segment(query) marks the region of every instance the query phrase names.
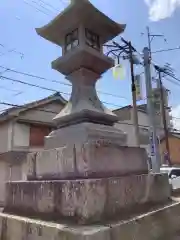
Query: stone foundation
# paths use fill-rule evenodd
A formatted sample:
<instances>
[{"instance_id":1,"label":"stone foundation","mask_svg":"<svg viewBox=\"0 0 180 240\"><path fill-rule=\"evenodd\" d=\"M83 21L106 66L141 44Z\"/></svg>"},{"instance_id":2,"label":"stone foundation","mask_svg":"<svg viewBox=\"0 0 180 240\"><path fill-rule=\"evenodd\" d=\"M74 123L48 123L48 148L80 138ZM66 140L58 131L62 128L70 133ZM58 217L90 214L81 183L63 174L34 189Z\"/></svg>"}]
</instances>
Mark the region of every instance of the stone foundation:
<instances>
[{"instance_id":1,"label":"stone foundation","mask_svg":"<svg viewBox=\"0 0 180 240\"><path fill-rule=\"evenodd\" d=\"M180 203L173 203L166 206L134 217L123 221L117 221L113 223L108 223L99 225L85 226L78 226L46 222L15 216L0 213L0 229L1 239L6 240L21 240L25 239L40 240L62 240L60 239L69 240L73 240L77 239L86 240L117 240L121 239L126 240L172 240L174 236L179 231L180 227Z\"/></svg>"},{"instance_id":2,"label":"stone foundation","mask_svg":"<svg viewBox=\"0 0 180 240\"><path fill-rule=\"evenodd\" d=\"M54 131L47 137L46 144L47 149L40 152L29 154L28 157L27 171L28 179L32 180L41 179L55 180L60 179L95 178L111 177L129 174L144 174L148 173L147 156L145 149L134 147L127 147L123 145L126 143L124 133L112 127L89 123L82 123L82 124L71 126Z\"/></svg>"},{"instance_id":3,"label":"stone foundation","mask_svg":"<svg viewBox=\"0 0 180 240\"><path fill-rule=\"evenodd\" d=\"M170 193L170 187L169 187L167 175L151 175L133 175L124 177L99 179L91 179L56 181L38 181L16 182L11 182L7 183L6 200L6 205L5 210L7 211L14 212L19 214L35 216L42 216L42 218L58 220L64 218L84 223L97 222L101 220L115 218L115 217L122 218L125 214L127 215L136 210L140 210L149 205L163 203L168 201Z\"/></svg>"}]
</instances>

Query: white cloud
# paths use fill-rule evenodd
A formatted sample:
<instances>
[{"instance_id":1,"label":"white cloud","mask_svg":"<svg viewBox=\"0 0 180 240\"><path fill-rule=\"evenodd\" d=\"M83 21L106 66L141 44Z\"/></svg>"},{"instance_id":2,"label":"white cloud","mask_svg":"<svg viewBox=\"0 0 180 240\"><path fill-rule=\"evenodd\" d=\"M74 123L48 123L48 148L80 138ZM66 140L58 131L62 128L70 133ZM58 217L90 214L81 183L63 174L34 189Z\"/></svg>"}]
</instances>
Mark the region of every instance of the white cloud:
<instances>
[{"instance_id":1,"label":"white cloud","mask_svg":"<svg viewBox=\"0 0 180 240\"><path fill-rule=\"evenodd\" d=\"M172 119L173 126L174 128L180 130L180 105L176 106L174 109L173 107L171 114L172 112L173 121Z\"/></svg>"},{"instance_id":2,"label":"white cloud","mask_svg":"<svg viewBox=\"0 0 180 240\"><path fill-rule=\"evenodd\" d=\"M180 0L144 0L147 5L149 8L149 17L151 21L158 21L172 16L172 15L175 11L177 7L180 7Z\"/></svg>"}]
</instances>

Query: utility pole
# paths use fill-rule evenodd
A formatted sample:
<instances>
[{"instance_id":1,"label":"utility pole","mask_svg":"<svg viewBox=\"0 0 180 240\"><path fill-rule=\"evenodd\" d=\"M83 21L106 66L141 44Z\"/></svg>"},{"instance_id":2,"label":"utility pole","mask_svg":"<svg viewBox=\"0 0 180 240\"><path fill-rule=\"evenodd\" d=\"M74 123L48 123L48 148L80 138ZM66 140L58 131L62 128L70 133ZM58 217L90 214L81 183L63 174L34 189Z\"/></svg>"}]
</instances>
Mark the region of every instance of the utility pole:
<instances>
[{"instance_id":1,"label":"utility pole","mask_svg":"<svg viewBox=\"0 0 180 240\"><path fill-rule=\"evenodd\" d=\"M149 53L150 57L149 55L151 61L152 57L152 53L151 44L154 38L157 37L164 37L164 35L160 34L151 34L150 31L149 27L145 28L147 29L148 43ZM165 37L164 40L165 41L166 41Z\"/></svg>"},{"instance_id":2,"label":"utility pole","mask_svg":"<svg viewBox=\"0 0 180 240\"><path fill-rule=\"evenodd\" d=\"M166 115L166 111L164 99L165 99L164 96L164 91L162 81L162 72L166 74L170 73L170 70L165 67L164 69L159 67L160 66L155 65L155 69L157 70L159 78L158 79L158 83L160 90L160 98L161 110L161 114L163 122L163 126L165 138L166 150L166 152L168 160L168 163L171 167L171 157L169 141L169 133L167 123Z\"/></svg>"},{"instance_id":3,"label":"utility pole","mask_svg":"<svg viewBox=\"0 0 180 240\"><path fill-rule=\"evenodd\" d=\"M150 52L148 48L147 47L143 49L144 59L144 66L145 72L146 86L147 102L147 106L149 117L149 124L150 128L149 129L151 153L152 172L157 173L161 172L160 171L161 162L160 159L159 148L158 144L157 139L156 129L154 116L155 112L154 111L154 107L152 101L153 96L152 95L152 85L151 78L150 63L151 61L150 56Z\"/></svg>"},{"instance_id":4,"label":"utility pole","mask_svg":"<svg viewBox=\"0 0 180 240\"><path fill-rule=\"evenodd\" d=\"M171 165L170 151L169 140L169 136L167 124L166 117L166 110L164 100L164 92L161 76L161 71L159 71L159 83L160 87L161 99L161 110L163 122L164 133L165 135L166 151L168 160L168 164Z\"/></svg>"},{"instance_id":5,"label":"utility pole","mask_svg":"<svg viewBox=\"0 0 180 240\"><path fill-rule=\"evenodd\" d=\"M134 73L134 68L133 57L132 46L131 42L128 43L129 47L129 55L130 61L131 77L131 89L132 93L133 107L133 121L135 129L136 143L137 146L140 147L139 130L138 117L137 101L136 96L136 87Z\"/></svg>"},{"instance_id":6,"label":"utility pole","mask_svg":"<svg viewBox=\"0 0 180 240\"><path fill-rule=\"evenodd\" d=\"M147 29L148 42L149 54L149 65L151 65L152 57L152 51L151 44L152 42L155 37L161 37L161 38L163 37L165 42L166 42L166 38L165 40L164 35L160 34L154 34L150 33L150 30L148 26ZM158 161L158 163L156 164L160 165L161 163L161 157L160 153L159 144L156 140L158 136L156 134L156 139L154 139L154 143L156 147L156 161ZM154 108L152 105L153 110L152 110L153 112L152 119L149 121L153 123L153 128L155 128L155 132L156 132L155 119L154 119L155 113ZM151 86L151 106L152 104L152 97L155 97L153 96L152 95L152 84ZM147 90L147 95L148 93L148 88ZM160 86L157 87L160 88ZM150 77L151 79L151 76ZM154 121L154 124L153 122Z\"/></svg>"},{"instance_id":7,"label":"utility pole","mask_svg":"<svg viewBox=\"0 0 180 240\"><path fill-rule=\"evenodd\" d=\"M121 39L124 44L124 46L121 45L114 41L113 42L111 45L104 45L106 46L111 48L111 49L107 54L107 55L111 54L117 58L118 59L118 63L120 62L119 59L121 57L120 55L125 53L125 56L123 56L123 59L127 59L130 61L131 79L131 86L133 105L133 123L135 131L136 141L136 146L139 147L140 147L139 131L138 116L137 104L136 93L136 88L134 72L134 64L135 58L134 60L133 52L136 52L136 49L132 46L131 42L126 41L124 38L121 38Z\"/></svg>"},{"instance_id":8,"label":"utility pole","mask_svg":"<svg viewBox=\"0 0 180 240\"><path fill-rule=\"evenodd\" d=\"M149 58L151 62L152 53L150 52L152 52L151 49L151 43L152 41L149 27L147 27L148 43L149 53Z\"/></svg>"}]
</instances>

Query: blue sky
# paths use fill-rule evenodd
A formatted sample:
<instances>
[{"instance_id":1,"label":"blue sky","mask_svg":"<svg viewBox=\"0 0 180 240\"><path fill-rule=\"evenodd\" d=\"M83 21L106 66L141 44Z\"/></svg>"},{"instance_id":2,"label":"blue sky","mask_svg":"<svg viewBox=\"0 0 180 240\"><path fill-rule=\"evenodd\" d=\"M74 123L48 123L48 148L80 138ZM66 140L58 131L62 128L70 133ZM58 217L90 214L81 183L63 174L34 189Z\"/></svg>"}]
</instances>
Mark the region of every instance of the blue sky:
<instances>
[{"instance_id":1,"label":"blue sky","mask_svg":"<svg viewBox=\"0 0 180 240\"><path fill-rule=\"evenodd\" d=\"M62 10L66 6L68 1L64 0L56 0L52 1L48 0L1 0L0 5L1 18L0 25L1 34L0 43L4 47L0 46L0 65L20 71L26 72L47 78L51 80L58 80L61 82L67 82L61 74L51 70L51 62L61 55L61 50L58 46L54 45L39 37L35 31L35 27L40 27L46 24ZM166 44L162 38L158 38L153 41L152 47L153 51L176 47L180 45L180 32L178 28L178 23L180 19L180 13L178 9L179 1L171 0L102 0L92 0L91 2L106 14L118 22L127 24L127 27L123 35L125 39L131 40L134 46L140 51L147 45L147 36L140 33L146 33L146 26L148 25L153 33L158 34L163 34L167 40ZM104 74L103 78L98 82L97 87L99 90L117 95L120 97L114 97L100 94L100 99L120 107L131 103L129 67L127 63L124 63L126 70L126 80L120 81L113 79L111 70ZM20 84L14 83L1 79L0 88L1 101L4 101L15 104L20 104L45 97L51 94L51 91L42 90ZM10 71L6 71L3 76L25 81L57 90L66 93L70 93L70 87L55 83L14 73ZM176 72L177 77L180 76L180 59L179 61L180 50L168 52L153 55L153 60L162 65L167 62L171 63ZM174 113L179 116L180 108L179 92L180 86L164 81L165 86L171 90L170 103L173 107ZM136 72L142 72L143 68L136 68ZM46 14L36 10L37 7ZM110 109L116 106L109 104ZM5 71L1 67L0 72ZM1 89L3 88L9 88L10 90ZM43 5L43 8L37 5ZM67 98L69 95L63 95ZM1 109L6 106L0 106Z\"/></svg>"}]
</instances>

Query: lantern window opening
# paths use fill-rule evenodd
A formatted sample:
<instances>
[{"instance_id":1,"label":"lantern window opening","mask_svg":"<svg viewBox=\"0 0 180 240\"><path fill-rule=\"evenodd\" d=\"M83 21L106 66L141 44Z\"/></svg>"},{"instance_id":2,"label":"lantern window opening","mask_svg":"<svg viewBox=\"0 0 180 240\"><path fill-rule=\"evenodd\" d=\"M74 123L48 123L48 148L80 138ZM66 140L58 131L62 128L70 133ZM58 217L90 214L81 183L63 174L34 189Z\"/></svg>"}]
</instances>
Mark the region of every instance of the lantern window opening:
<instances>
[{"instance_id":1,"label":"lantern window opening","mask_svg":"<svg viewBox=\"0 0 180 240\"><path fill-rule=\"evenodd\" d=\"M65 38L65 52L67 52L71 50L79 45L78 30L79 29L76 29L74 30L70 33L67 34Z\"/></svg>"},{"instance_id":2,"label":"lantern window opening","mask_svg":"<svg viewBox=\"0 0 180 240\"><path fill-rule=\"evenodd\" d=\"M99 35L98 35L90 30L86 28L85 30L86 42L87 45L99 51L100 51L100 40Z\"/></svg>"}]
</instances>

